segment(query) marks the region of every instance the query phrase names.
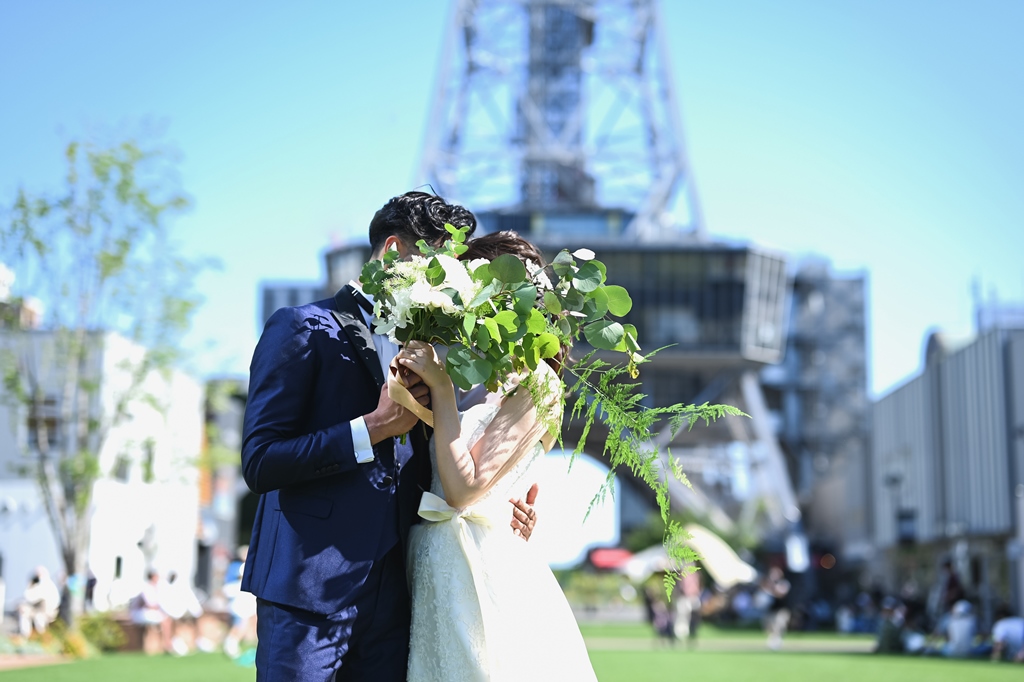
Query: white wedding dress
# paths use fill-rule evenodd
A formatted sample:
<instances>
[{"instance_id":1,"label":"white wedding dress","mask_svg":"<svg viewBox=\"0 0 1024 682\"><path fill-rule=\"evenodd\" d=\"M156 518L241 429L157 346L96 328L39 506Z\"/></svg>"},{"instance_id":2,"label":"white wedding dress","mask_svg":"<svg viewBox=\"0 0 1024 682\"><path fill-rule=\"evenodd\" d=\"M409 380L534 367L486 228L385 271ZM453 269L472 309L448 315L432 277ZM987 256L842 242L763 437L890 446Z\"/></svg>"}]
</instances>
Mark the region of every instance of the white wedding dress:
<instances>
[{"instance_id":1,"label":"white wedding dress","mask_svg":"<svg viewBox=\"0 0 1024 682\"><path fill-rule=\"evenodd\" d=\"M580 631L564 595L548 566L509 526L512 509L509 498L522 496L532 481L529 471L545 453L541 443L503 476L479 502L462 509L452 509L443 500L444 494L437 472L433 440L429 446L434 471L430 493L424 493L419 512L426 520L413 527L409 539L408 568L412 599L412 620L408 679L415 682L442 682L550 680L567 681L596 680ZM498 411L497 405L479 404L462 415L462 432L465 442L472 447Z\"/></svg>"}]
</instances>

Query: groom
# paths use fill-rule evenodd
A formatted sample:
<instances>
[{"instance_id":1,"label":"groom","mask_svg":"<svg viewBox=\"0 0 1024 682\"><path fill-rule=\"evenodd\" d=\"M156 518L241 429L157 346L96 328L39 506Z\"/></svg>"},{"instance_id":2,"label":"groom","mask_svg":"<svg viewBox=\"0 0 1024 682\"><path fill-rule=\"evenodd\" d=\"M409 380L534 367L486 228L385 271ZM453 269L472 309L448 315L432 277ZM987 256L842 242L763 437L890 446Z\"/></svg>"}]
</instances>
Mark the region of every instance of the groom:
<instances>
[{"instance_id":1,"label":"groom","mask_svg":"<svg viewBox=\"0 0 1024 682\"><path fill-rule=\"evenodd\" d=\"M241 588L258 597L257 679L267 681L406 680L410 614L404 554L409 529L416 520L420 494L431 486L427 431L412 413L389 399L384 379L397 348L385 338L370 332L371 306L354 283L344 287L331 299L277 311L267 323L252 360L242 448L242 473L249 488L260 495ZM419 238L437 246L448 236L443 224L476 227L475 217L464 208L420 191L392 198L373 217L369 229L372 259L394 249L403 258L415 252ZM512 523L517 534L529 537L534 521L532 488L526 503L516 501ZM406 381L415 399L425 406L429 401L428 390L414 374Z\"/></svg>"}]
</instances>

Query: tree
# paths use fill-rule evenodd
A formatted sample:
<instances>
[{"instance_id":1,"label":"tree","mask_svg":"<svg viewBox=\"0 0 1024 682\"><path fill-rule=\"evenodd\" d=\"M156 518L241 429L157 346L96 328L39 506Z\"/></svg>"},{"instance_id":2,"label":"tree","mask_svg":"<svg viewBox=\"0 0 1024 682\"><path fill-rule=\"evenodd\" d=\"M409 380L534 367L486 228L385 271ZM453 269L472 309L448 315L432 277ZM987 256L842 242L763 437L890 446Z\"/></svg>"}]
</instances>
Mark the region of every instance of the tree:
<instances>
[{"instance_id":1,"label":"tree","mask_svg":"<svg viewBox=\"0 0 1024 682\"><path fill-rule=\"evenodd\" d=\"M170 236L167 219L189 207L189 200L177 187L172 156L164 149L127 140L108 145L72 142L65 149L66 178L56 195L19 190L12 204L0 211L0 257L17 273L20 294L41 300L46 312L41 325L48 343L39 345L40 334L24 328L23 299L15 298L0 309L8 313L0 321L0 357L5 397L28 426L25 472L35 475L70 585L84 585L93 484L102 476L98 459L111 430L129 417L134 403L150 400L142 385L153 372L166 372L179 359L179 343L199 302L191 283L202 264L182 258ZM111 332L135 341L143 352L119 362L124 379L111 396L109 385L101 400L101 370L96 359ZM71 589L70 616L73 620L82 612L84 591Z\"/></svg>"}]
</instances>

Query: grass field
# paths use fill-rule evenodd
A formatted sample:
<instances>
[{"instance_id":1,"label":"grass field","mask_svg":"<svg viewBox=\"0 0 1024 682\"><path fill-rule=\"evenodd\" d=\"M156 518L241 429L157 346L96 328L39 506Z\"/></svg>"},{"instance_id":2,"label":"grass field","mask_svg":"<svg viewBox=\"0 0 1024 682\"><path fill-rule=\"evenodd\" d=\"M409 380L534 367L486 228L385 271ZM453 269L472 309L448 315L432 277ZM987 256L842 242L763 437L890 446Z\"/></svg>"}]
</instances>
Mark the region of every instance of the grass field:
<instances>
[{"instance_id":1,"label":"grass field","mask_svg":"<svg viewBox=\"0 0 1024 682\"><path fill-rule=\"evenodd\" d=\"M840 637L830 634L794 633L787 637L783 652L768 652L763 649L763 635L756 632L721 631L709 627L702 631L699 646L691 651L682 646L671 649L653 640L644 626L626 625L584 625L583 629L599 679L603 682L632 682L638 680L720 682L751 680L758 682L902 682L909 679L931 682L997 682L1024 678L1024 666L976 661L952 661L936 659L878 657L863 653L824 653L820 651L867 650L870 642L863 637ZM208 654L178 658L120 654L86 661L0 672L0 682L138 682L233 682L254 679L254 669L238 666L222 655Z\"/></svg>"}]
</instances>

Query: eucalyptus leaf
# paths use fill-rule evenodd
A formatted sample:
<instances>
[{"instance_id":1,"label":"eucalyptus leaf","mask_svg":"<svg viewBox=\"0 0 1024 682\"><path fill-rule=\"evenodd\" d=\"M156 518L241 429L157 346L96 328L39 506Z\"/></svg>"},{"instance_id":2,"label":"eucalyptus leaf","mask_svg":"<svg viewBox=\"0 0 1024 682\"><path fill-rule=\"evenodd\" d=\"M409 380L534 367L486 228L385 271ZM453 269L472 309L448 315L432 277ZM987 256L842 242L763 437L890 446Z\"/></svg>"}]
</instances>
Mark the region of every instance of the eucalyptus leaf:
<instances>
[{"instance_id":1,"label":"eucalyptus leaf","mask_svg":"<svg viewBox=\"0 0 1024 682\"><path fill-rule=\"evenodd\" d=\"M492 318L488 318L511 334L517 329L518 314L514 311L505 310L498 313Z\"/></svg>"},{"instance_id":2,"label":"eucalyptus leaf","mask_svg":"<svg viewBox=\"0 0 1024 682\"><path fill-rule=\"evenodd\" d=\"M588 262L581 266L572 281L573 285L578 291L586 293L593 291L602 284L604 277L600 269L592 262Z\"/></svg>"},{"instance_id":3,"label":"eucalyptus leaf","mask_svg":"<svg viewBox=\"0 0 1024 682\"><path fill-rule=\"evenodd\" d=\"M536 301L537 295L537 287L530 285L521 288L516 291L514 295L515 302L514 305L514 310L521 315L527 315L533 307Z\"/></svg>"},{"instance_id":4,"label":"eucalyptus leaf","mask_svg":"<svg viewBox=\"0 0 1024 682\"><path fill-rule=\"evenodd\" d=\"M557 356L561 348L558 338L553 334L545 332L537 336L533 344L534 349L537 351L541 359L553 358Z\"/></svg>"},{"instance_id":5,"label":"eucalyptus leaf","mask_svg":"<svg viewBox=\"0 0 1024 682\"><path fill-rule=\"evenodd\" d=\"M617 322L606 320L599 320L584 326L585 339L595 348L606 350L614 350L621 343L624 336L624 330L622 325Z\"/></svg>"},{"instance_id":6,"label":"eucalyptus leaf","mask_svg":"<svg viewBox=\"0 0 1024 682\"><path fill-rule=\"evenodd\" d=\"M478 307L484 303L490 298L498 293L500 289L500 283L493 281L485 286L484 286L469 304L467 307L472 309Z\"/></svg>"},{"instance_id":7,"label":"eucalyptus leaf","mask_svg":"<svg viewBox=\"0 0 1024 682\"><path fill-rule=\"evenodd\" d=\"M535 308L530 311L530 313L526 323L528 333L539 334L545 331L547 327L547 322L545 316L538 310Z\"/></svg>"},{"instance_id":8,"label":"eucalyptus leaf","mask_svg":"<svg viewBox=\"0 0 1024 682\"><path fill-rule=\"evenodd\" d=\"M500 342L503 336L499 328L498 322L494 318L486 317L483 319L483 323L482 327L486 329L489 333L490 338Z\"/></svg>"},{"instance_id":9,"label":"eucalyptus leaf","mask_svg":"<svg viewBox=\"0 0 1024 682\"><path fill-rule=\"evenodd\" d=\"M485 319L485 324L478 326L476 333L476 344L479 349L485 353L490 349L492 336Z\"/></svg>"},{"instance_id":10,"label":"eucalyptus leaf","mask_svg":"<svg viewBox=\"0 0 1024 682\"><path fill-rule=\"evenodd\" d=\"M474 333L477 319L477 316L473 313L466 313L462 321L463 329L467 335L471 335Z\"/></svg>"},{"instance_id":11,"label":"eucalyptus leaf","mask_svg":"<svg viewBox=\"0 0 1024 682\"><path fill-rule=\"evenodd\" d=\"M632 307L632 301L628 292L624 287L616 285L608 285L603 288L608 300L608 312L617 317L622 317L629 313Z\"/></svg>"},{"instance_id":12,"label":"eucalyptus leaf","mask_svg":"<svg viewBox=\"0 0 1024 682\"><path fill-rule=\"evenodd\" d=\"M558 314L562 309L561 303L558 296L554 292L549 290L544 292L543 300L544 306L547 311L552 314Z\"/></svg>"},{"instance_id":13,"label":"eucalyptus leaf","mask_svg":"<svg viewBox=\"0 0 1024 682\"><path fill-rule=\"evenodd\" d=\"M503 254L494 259L490 264L490 269L495 279L505 283L514 283L524 281L527 275L525 267L518 257L510 254Z\"/></svg>"},{"instance_id":14,"label":"eucalyptus leaf","mask_svg":"<svg viewBox=\"0 0 1024 682\"><path fill-rule=\"evenodd\" d=\"M489 282L494 279L494 277L491 271L489 263L481 263L472 273L472 278L477 281L485 282Z\"/></svg>"}]
</instances>

